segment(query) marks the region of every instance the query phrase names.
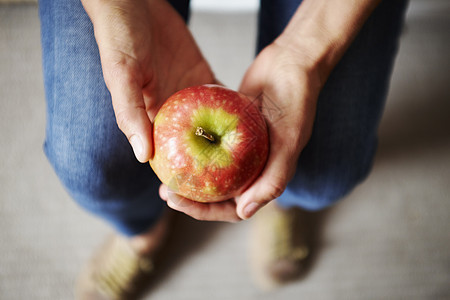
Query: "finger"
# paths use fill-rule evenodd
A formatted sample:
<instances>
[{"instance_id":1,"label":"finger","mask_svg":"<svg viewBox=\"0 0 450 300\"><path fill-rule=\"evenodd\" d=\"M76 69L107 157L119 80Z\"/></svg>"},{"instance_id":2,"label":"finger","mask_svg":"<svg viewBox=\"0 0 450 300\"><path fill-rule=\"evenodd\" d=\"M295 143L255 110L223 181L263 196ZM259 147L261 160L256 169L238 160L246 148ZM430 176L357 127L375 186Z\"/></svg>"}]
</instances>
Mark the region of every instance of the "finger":
<instances>
[{"instance_id":1,"label":"finger","mask_svg":"<svg viewBox=\"0 0 450 300\"><path fill-rule=\"evenodd\" d=\"M125 134L131 145L138 161L142 162L146 162L151 158L152 152L152 125L147 113L142 91L142 87L130 75L122 74L114 77L108 81L108 86L112 96L112 101L117 123L121 131Z\"/></svg>"},{"instance_id":2,"label":"finger","mask_svg":"<svg viewBox=\"0 0 450 300\"><path fill-rule=\"evenodd\" d=\"M254 215L257 211L271 201L279 197L284 191L288 182L294 173L296 164L295 161L297 156L285 148L287 147L278 147L276 142L272 144L269 157L265 167L259 178L241 195L236 197L237 207L237 214L242 219L247 219Z\"/></svg>"},{"instance_id":3,"label":"finger","mask_svg":"<svg viewBox=\"0 0 450 300\"><path fill-rule=\"evenodd\" d=\"M234 201L230 200L214 203L202 203L189 200L174 193L169 192L168 196L169 195L167 203L169 207L176 210L184 213L198 220L207 221L216 221L237 222L241 220L236 213L236 205Z\"/></svg>"},{"instance_id":4,"label":"finger","mask_svg":"<svg viewBox=\"0 0 450 300\"><path fill-rule=\"evenodd\" d=\"M241 220L236 213L236 205L234 201L230 200L213 203L202 203L190 200L179 195L168 189L166 185L161 185L160 190L160 194L161 198L167 201L168 206L175 210L182 212L198 220L207 221L216 221L237 222Z\"/></svg>"},{"instance_id":5,"label":"finger","mask_svg":"<svg viewBox=\"0 0 450 300\"><path fill-rule=\"evenodd\" d=\"M162 200L167 201L168 199L168 194L167 196L168 190L168 189L167 185L163 184L161 184L159 190L159 194Z\"/></svg>"}]
</instances>

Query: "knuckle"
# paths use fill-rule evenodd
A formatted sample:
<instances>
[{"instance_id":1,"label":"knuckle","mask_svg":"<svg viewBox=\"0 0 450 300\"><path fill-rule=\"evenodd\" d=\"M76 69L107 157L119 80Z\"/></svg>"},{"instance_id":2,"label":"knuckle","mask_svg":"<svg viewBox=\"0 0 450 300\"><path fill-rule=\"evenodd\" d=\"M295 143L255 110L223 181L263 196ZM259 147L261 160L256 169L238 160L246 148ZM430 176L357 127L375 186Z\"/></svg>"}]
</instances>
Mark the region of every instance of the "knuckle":
<instances>
[{"instance_id":1,"label":"knuckle","mask_svg":"<svg viewBox=\"0 0 450 300\"><path fill-rule=\"evenodd\" d=\"M118 62L113 63L105 64L104 69L104 76L105 84L109 87L118 82L122 81L130 80L131 78L129 69L124 63Z\"/></svg>"},{"instance_id":2,"label":"knuckle","mask_svg":"<svg viewBox=\"0 0 450 300\"><path fill-rule=\"evenodd\" d=\"M119 128L123 133L128 136L129 127L130 119L126 111L119 111L117 112L116 113L116 121Z\"/></svg>"},{"instance_id":3,"label":"knuckle","mask_svg":"<svg viewBox=\"0 0 450 300\"><path fill-rule=\"evenodd\" d=\"M193 217L197 220L202 221L209 221L211 220L207 212L203 210L201 212L195 213L191 216Z\"/></svg>"},{"instance_id":4,"label":"knuckle","mask_svg":"<svg viewBox=\"0 0 450 300\"><path fill-rule=\"evenodd\" d=\"M198 209L197 218L195 219L202 221L208 221L215 220L215 218L214 218L216 215L214 211L214 207L213 204L204 204L199 206L203 208L199 210Z\"/></svg>"},{"instance_id":5,"label":"knuckle","mask_svg":"<svg viewBox=\"0 0 450 300\"><path fill-rule=\"evenodd\" d=\"M285 181L280 178L278 179L273 181L268 185L267 196L268 197L265 202L267 202L275 199L281 196L284 191L286 187L286 185Z\"/></svg>"}]
</instances>

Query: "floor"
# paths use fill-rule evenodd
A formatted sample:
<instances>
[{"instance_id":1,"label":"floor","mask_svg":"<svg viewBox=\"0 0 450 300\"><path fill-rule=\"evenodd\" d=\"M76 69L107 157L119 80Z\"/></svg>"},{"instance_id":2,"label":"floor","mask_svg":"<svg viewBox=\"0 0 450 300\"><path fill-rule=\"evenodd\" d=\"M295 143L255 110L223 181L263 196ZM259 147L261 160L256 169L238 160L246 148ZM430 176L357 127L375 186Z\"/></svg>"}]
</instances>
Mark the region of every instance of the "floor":
<instances>
[{"instance_id":1,"label":"floor","mask_svg":"<svg viewBox=\"0 0 450 300\"><path fill-rule=\"evenodd\" d=\"M413 0L410 5L393 76L385 114L380 129L380 144L373 171L368 179L337 205L321 214L318 229L319 250L306 278L275 291L264 292L255 287L250 277L247 248L249 222L243 222L236 225L198 222L186 217L180 217L175 225L174 237L170 240L167 255L171 258L160 271L146 299L446 299L450 299L450 91L450 2L443 0ZM61 186L43 154L41 145L44 138L45 116L40 57L39 24L36 5L0 5L0 158L0 262L0 300L27 299L73 299L72 287L80 267L110 230L103 222L92 217L73 203ZM254 13L233 14L193 13L191 28L217 75L226 84L235 88L252 58L256 17Z\"/></svg>"}]
</instances>

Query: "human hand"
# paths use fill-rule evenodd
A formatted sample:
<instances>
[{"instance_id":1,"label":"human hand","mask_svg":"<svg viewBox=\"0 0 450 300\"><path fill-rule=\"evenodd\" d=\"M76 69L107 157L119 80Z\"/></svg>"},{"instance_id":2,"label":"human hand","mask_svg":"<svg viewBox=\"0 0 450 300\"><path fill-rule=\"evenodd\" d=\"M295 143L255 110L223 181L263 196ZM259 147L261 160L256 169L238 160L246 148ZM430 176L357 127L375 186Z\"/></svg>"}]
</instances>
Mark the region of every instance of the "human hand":
<instances>
[{"instance_id":1,"label":"human hand","mask_svg":"<svg viewBox=\"0 0 450 300\"><path fill-rule=\"evenodd\" d=\"M310 137L315 116L316 101L322 84L316 65L306 56L294 49L275 42L261 52L247 71L241 84L240 92L261 101L262 111L265 115L269 131L270 143L270 152L267 164L260 175L249 188L236 198L217 203L204 203L194 202L175 194L163 184L160 189L160 195L172 208L183 212L197 219L234 222L251 217L256 211L272 200L281 195L295 172L296 162L300 154ZM277 110L275 115L267 114L266 107Z\"/></svg>"},{"instance_id":2,"label":"human hand","mask_svg":"<svg viewBox=\"0 0 450 300\"><path fill-rule=\"evenodd\" d=\"M281 195L295 172L296 163L300 154L310 137L315 117L316 104L319 93L332 70L341 58L369 15L380 1L376 0L347 1L331 0L304 0L281 35L260 53L248 70L241 84L240 91L252 97L261 96L263 110L266 103L280 111L279 117L273 119L269 114L266 118L269 129L270 151L267 163L261 174L251 186L238 197L219 203L197 203L181 197L169 191L165 185L161 186L160 195L172 207L198 219L207 220L235 221L248 218L264 205Z\"/></svg>"},{"instance_id":3,"label":"human hand","mask_svg":"<svg viewBox=\"0 0 450 300\"><path fill-rule=\"evenodd\" d=\"M167 1L161 0L138 0L134 1L116 0L105 1L83 0L83 4L93 23L96 39L99 49L105 82L111 94L117 123L130 142L137 158L141 163L149 160L153 152L152 137L152 126L151 122L159 108L168 97L177 91L189 86L214 82L214 75L201 53L183 20Z\"/></svg>"}]
</instances>

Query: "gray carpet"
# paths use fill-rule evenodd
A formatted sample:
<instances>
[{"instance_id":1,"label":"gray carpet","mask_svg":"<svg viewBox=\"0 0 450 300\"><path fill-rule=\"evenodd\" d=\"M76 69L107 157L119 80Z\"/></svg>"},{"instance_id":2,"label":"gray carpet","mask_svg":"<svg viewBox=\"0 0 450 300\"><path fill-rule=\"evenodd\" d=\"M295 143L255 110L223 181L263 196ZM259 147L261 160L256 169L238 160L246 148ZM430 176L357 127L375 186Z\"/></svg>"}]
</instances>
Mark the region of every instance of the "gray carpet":
<instances>
[{"instance_id":1,"label":"gray carpet","mask_svg":"<svg viewBox=\"0 0 450 300\"><path fill-rule=\"evenodd\" d=\"M259 291L252 283L247 263L247 238L249 221L235 225L198 222L182 216L175 225L175 237L171 240L167 254L170 258L151 287L148 299L433 299L450 299L450 99L450 35L450 1L418 1L411 2L399 56L397 60L385 114L380 129L380 145L373 171L367 180L339 204L321 214L318 239L320 247L306 278L270 293ZM33 5L15 6L1 5L0 11L0 158L0 300L73 299L72 286L81 265L110 230L103 222L93 218L72 202L56 178L41 150L45 125L44 93L42 83L37 7ZM225 15L219 14L193 13L192 29L219 79L235 88L252 59L256 14Z\"/></svg>"}]
</instances>

